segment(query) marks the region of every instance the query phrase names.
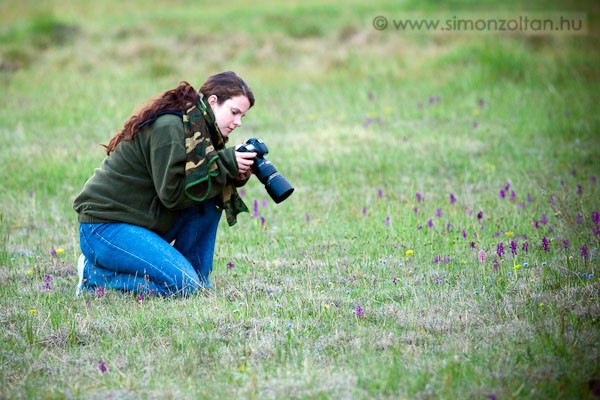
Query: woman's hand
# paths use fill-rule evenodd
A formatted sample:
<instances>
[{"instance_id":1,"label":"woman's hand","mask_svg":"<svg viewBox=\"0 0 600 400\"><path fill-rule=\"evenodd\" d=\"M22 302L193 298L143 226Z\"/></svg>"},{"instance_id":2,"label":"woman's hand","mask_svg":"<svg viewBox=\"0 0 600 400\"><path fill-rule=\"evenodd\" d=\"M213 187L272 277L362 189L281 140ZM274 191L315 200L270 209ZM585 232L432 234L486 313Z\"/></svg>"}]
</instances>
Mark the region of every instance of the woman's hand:
<instances>
[{"instance_id":1,"label":"woman's hand","mask_svg":"<svg viewBox=\"0 0 600 400\"><path fill-rule=\"evenodd\" d=\"M240 173L237 177L233 178L238 181L245 181L249 179L253 171L249 170L245 173Z\"/></svg>"},{"instance_id":2,"label":"woman's hand","mask_svg":"<svg viewBox=\"0 0 600 400\"><path fill-rule=\"evenodd\" d=\"M246 152L241 152L235 151L236 160L238 165L239 173L245 177L249 177L251 173L251 167L254 162L254 158L256 157L257 153L253 152L252 153ZM236 151L237 149L242 145L240 145L236 147Z\"/></svg>"}]
</instances>

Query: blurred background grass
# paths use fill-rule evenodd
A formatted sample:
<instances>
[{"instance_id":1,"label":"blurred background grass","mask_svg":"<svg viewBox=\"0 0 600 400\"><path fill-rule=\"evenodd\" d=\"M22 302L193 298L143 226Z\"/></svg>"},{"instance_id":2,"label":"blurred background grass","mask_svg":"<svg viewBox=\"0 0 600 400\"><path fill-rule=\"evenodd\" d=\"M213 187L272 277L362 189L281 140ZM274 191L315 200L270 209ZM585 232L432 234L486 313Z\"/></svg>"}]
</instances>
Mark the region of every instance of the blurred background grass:
<instances>
[{"instance_id":1,"label":"blurred background grass","mask_svg":"<svg viewBox=\"0 0 600 400\"><path fill-rule=\"evenodd\" d=\"M410 337L424 321L434 330L433 342L448 335L434 323L465 301L457 286L473 289L482 283L475 273L456 279L462 271L458 260L474 255L456 245L460 224L474 225L464 210L483 210L492 230L516 229L531 235L531 220L548 211L547 196L556 194L563 214L598 210L598 188L585 185L584 197L573 199L575 185L600 174L599 93L599 4L594 1L550 2L482 1L349 1L342 4L324 1L195 3L180 1L109 2L7 1L0 3L0 229L2 237L0 280L7 328L3 366L16 354L26 354L4 374L7 393L13 388L35 395L41 392L19 378L19 370L42 351L40 345L32 346L20 336L35 329L53 339L61 329L39 325L23 330L22 309L46 307L52 317L71 325L71 335L82 335L69 310L85 311L71 296L75 284L74 263L79 252L73 199L105 155L101 148L140 102L185 80L198 88L210 74L233 69L251 86L258 101L232 139L235 144L255 135L264 139L271 151L269 158L296 187L296 194L280 205L261 208L268 230L250 218L241 218L235 229L220 229L213 280L222 288L217 297L182 303L150 303L148 316L131 321L123 313L123 297L112 298L94 311L86 349L60 348L58 353L69 367L57 375L77 374L78 357L104 356L117 344L106 336L137 343L137 355L152 364L154 345L136 342L139 329L156 329L151 340L173 335L169 324L210 336L211 307L228 308L231 298L251 298L268 320L273 300L317 308L329 298L306 287L323 274L340 286L339 305L345 301L345 283L363 282L351 287L375 313L358 336L365 350L356 357L355 376L340 361L338 375L311 355L319 347L332 366L354 332L335 317L322 316L296 315L298 323L314 324L308 335L316 343L299 345L314 373L334 373L334 383L312 376L316 389L297 393L336 394L358 387L371 396L398 394L427 397L428 371L443 379L448 370L463 378L446 392L457 397L483 395L477 379L503 386L506 394L519 393L519 375L538 365L529 359L504 378L484 377L486 368L508 368L521 349L512 336L489 346L507 349L506 360L484 359L490 351L466 366L454 361L454 354L495 336L491 325L487 333L451 331L448 348L409 357L388 343L369 350L369 338L382 334L381 322L390 323L394 334ZM587 16L587 35L463 34L402 33L391 29L376 31L371 24L376 15L399 19L406 15L428 17L463 12L492 14L508 10L516 16L521 12L579 12ZM448 291L436 292L417 284L390 291L390 267L377 261L400 255L407 249L415 249L415 268L455 281ZM577 387L599 371L583 355L590 342L598 355L596 339L586 337L569 352L558 345L544 358L571 380L560 389ZM189 337L193 345L205 344L216 372L206 394L218 389L221 380L232 380L242 348L223 348L205 338ZM163 353L157 365L144 372L132 367L125 380L148 375L180 394ZM536 201L525 210L498 199L498 189L510 181L520 201L530 192ZM262 373L268 375L287 365L278 375L292 389L299 377L285 361L264 360ZM455 228L417 232L439 206ZM52 272L58 289L46 296L23 273L31 267L37 280ZM234 342L246 331L225 318L217 333L219 340ZM484 306L468 305L497 324L507 323L493 300ZM268 198L260 184L253 180L246 188L248 204ZM556 217L555 227L574 242L580 239L573 223ZM176 315L180 305L202 317L200 329ZM64 394L59 381L42 377L44 368L30 372L38 382L49 382L54 394ZM452 256L456 266L433 266L432 257L441 254ZM276 350L267 332L265 340L252 344L270 354ZM396 301L405 305L399 322L387 313ZM492 254L496 240L483 235L478 245ZM412 213L417 190L426 196L417 216ZM174 343L175 355L193 364L183 345ZM527 314L536 330L544 318L543 311ZM536 353L548 350L538 335L530 341ZM591 318L578 325L588 334L598 329ZM57 261L49 252L63 246L68 257ZM460 207L446 207L449 191L458 196ZM542 378L529 382L538 391L548 382ZM56 372L57 361L44 361L46 369ZM511 288L496 295L504 300L512 296ZM233 259L237 269L228 272L224 266ZM117 335L104 320L123 328ZM568 369L582 365L581 377ZM396 378L400 370L407 374L405 383ZM378 366L382 358L394 368ZM220 362L215 354L230 351ZM557 379L547 393L563 384ZM115 378L107 387L123 385ZM244 382L250 393L254 383ZM383 223L390 216L389 230Z\"/></svg>"}]
</instances>

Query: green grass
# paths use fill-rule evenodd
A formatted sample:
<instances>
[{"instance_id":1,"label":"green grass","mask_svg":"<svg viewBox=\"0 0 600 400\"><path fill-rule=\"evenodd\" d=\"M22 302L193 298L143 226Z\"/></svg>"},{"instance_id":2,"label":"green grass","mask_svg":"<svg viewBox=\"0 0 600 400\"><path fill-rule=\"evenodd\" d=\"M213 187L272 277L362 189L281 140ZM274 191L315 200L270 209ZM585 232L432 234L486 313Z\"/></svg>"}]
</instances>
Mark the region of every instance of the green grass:
<instances>
[{"instance_id":1,"label":"green grass","mask_svg":"<svg viewBox=\"0 0 600 400\"><path fill-rule=\"evenodd\" d=\"M594 2L534 3L529 9L586 12L591 30L587 36L434 35L376 31L370 23L377 14L399 19L404 13L503 10L507 2L483 4L468 1L411 3L384 1L343 5L318 2L239 2L192 7L186 2L91 3L12 1L0 4L0 297L2 398L184 398L489 398L593 398L590 388L600 382L599 236L593 234L592 212L600 212L599 163L598 7ZM256 135L269 145L269 158L297 189L293 196L275 206L257 180L250 180L244 197L250 209L256 199L265 225L245 214L234 228L219 229L212 280L217 289L184 299L138 299L132 294L109 291L103 296L74 297L79 236L72 201L105 155L98 144L107 142L139 102L186 79L197 88L211 73L234 69L253 89L257 102L233 137L234 144ZM506 254L500 259L494 254L501 240ZM517 255L510 254L510 240L520 243ZM550 252L541 250L542 237L550 240ZM505 200L498 197L507 182L511 184ZM51 290L42 289L47 275L52 275ZM590 250L588 261L580 255L583 244ZM544 213L549 223L534 228ZM529 254L520 249L527 235ZM478 261L478 252L486 252L486 263Z\"/></svg>"}]
</instances>

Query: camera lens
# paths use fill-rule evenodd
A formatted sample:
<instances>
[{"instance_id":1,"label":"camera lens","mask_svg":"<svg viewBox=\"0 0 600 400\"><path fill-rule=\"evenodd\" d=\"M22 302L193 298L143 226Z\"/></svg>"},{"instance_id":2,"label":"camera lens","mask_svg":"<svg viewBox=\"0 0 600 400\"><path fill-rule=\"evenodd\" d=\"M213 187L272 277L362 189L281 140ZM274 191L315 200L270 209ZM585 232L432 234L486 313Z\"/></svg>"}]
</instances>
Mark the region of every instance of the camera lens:
<instances>
[{"instance_id":1,"label":"camera lens","mask_svg":"<svg viewBox=\"0 0 600 400\"><path fill-rule=\"evenodd\" d=\"M275 202L275 203L279 203L283 201L289 197L293 193L294 189L288 181L279 173L274 173L269 179L265 186L268 193Z\"/></svg>"}]
</instances>

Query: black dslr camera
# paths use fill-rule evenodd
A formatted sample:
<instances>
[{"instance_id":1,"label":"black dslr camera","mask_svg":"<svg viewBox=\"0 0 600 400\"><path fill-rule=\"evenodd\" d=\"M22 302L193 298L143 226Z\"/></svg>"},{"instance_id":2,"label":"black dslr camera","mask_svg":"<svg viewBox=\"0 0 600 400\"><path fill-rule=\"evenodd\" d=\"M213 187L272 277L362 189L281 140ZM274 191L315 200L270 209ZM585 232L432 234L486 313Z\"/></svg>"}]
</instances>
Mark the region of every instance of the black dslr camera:
<instances>
[{"instance_id":1,"label":"black dslr camera","mask_svg":"<svg viewBox=\"0 0 600 400\"><path fill-rule=\"evenodd\" d=\"M252 171L264 186L275 203L279 203L288 198L294 190L290 183L279 173L271 162L263 156L268 153L268 149L265 143L260 138L251 138L244 144L237 149L238 152L256 152L257 155L252 166Z\"/></svg>"}]
</instances>

